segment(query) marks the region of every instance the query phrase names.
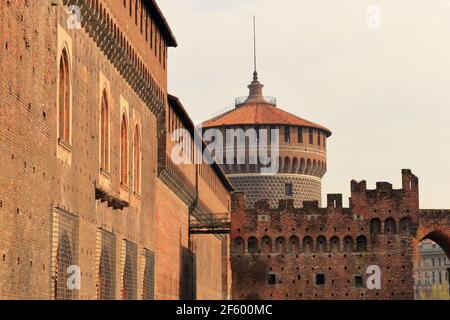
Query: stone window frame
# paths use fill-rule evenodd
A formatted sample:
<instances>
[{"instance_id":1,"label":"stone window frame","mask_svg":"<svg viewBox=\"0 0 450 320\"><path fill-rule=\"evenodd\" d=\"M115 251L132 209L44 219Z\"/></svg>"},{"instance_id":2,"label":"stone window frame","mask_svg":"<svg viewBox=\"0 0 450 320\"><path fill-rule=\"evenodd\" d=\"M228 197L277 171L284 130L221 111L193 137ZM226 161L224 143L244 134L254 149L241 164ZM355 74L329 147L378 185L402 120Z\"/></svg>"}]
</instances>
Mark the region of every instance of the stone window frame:
<instances>
[{"instance_id":1,"label":"stone window frame","mask_svg":"<svg viewBox=\"0 0 450 320\"><path fill-rule=\"evenodd\" d=\"M130 186L129 187L130 179L130 130L130 112L129 114L130 107L128 102L121 94L120 99L120 104L119 129L118 139L119 145L119 165L120 179L119 177L120 184L120 188L121 198L124 199L128 198L129 194ZM126 143L125 147L127 148L125 155L122 150L123 146L122 126L124 117L126 120ZM125 156L125 165L123 165L123 156ZM126 177L125 182L123 179Z\"/></svg>"},{"instance_id":2,"label":"stone window frame","mask_svg":"<svg viewBox=\"0 0 450 320\"><path fill-rule=\"evenodd\" d=\"M142 128L141 124L139 120L135 120L133 128L132 139L133 144L132 145L132 156L133 162L132 160L133 178L133 190L135 196L140 196L142 193ZM138 154L136 154L136 144L138 144ZM138 139L136 142L136 138Z\"/></svg>"},{"instance_id":3,"label":"stone window frame","mask_svg":"<svg viewBox=\"0 0 450 320\"><path fill-rule=\"evenodd\" d=\"M100 81L99 90L99 161L100 171L106 179L111 179L111 132L112 134L111 118L113 107L111 93L111 89L110 82L101 71L99 77ZM106 129L103 133L103 119L103 103L106 96L107 108L106 109L107 114L106 125ZM103 145L105 139L104 134L105 132L106 136L106 146ZM103 154L105 154L105 159L103 159ZM107 150L102 150L104 148Z\"/></svg>"},{"instance_id":4,"label":"stone window frame","mask_svg":"<svg viewBox=\"0 0 450 320\"><path fill-rule=\"evenodd\" d=\"M57 148L57 157L65 163L71 166L72 160L73 123L73 55L73 48L72 39L69 33L64 28L64 27L58 24L57 29L57 45L56 66L58 73L56 80L56 135L55 133ZM65 132L67 132L67 136L62 138L60 136L60 103L59 99L60 85L60 78L59 74L61 62L64 52L67 60L68 76L68 108L67 106L68 113L65 117L67 116Z\"/></svg>"}]
</instances>

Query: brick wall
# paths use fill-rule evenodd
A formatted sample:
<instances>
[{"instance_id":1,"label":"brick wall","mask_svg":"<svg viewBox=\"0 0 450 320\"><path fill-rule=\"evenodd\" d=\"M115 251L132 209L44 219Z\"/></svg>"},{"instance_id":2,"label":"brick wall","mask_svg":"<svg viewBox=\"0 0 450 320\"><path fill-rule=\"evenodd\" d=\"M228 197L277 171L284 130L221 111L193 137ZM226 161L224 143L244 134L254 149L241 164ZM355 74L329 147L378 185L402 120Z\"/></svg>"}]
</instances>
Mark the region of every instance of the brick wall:
<instances>
[{"instance_id":1,"label":"brick wall","mask_svg":"<svg viewBox=\"0 0 450 320\"><path fill-rule=\"evenodd\" d=\"M189 292L189 286L191 281L189 272L183 269L183 265L188 262L189 256L185 254L189 248L188 237L189 214L187 206L166 186L162 182L157 182L157 191L158 195L157 200L157 233L156 268L156 299L177 299L187 292Z\"/></svg>"},{"instance_id":2,"label":"brick wall","mask_svg":"<svg viewBox=\"0 0 450 320\"><path fill-rule=\"evenodd\" d=\"M222 287L223 287L222 279L224 262L221 255L225 254L222 250L222 237L217 237L213 235L191 235L191 246L193 254L195 271L194 275L195 279L195 298L199 300L221 300L223 297ZM228 261L226 261L224 265L228 265Z\"/></svg>"},{"instance_id":3,"label":"brick wall","mask_svg":"<svg viewBox=\"0 0 450 320\"><path fill-rule=\"evenodd\" d=\"M0 211L2 232L0 236L0 299L51 299L62 294L59 286L66 277L61 266L61 255L65 254L65 261L75 263L81 268L81 289L73 296L80 299L97 299L105 286L111 289L111 298L135 297L139 300L153 279L144 282L146 266L146 255L155 252L155 297L171 299L192 296L190 279L182 279L192 267L191 254L188 249L188 208L178 195L162 184L157 177L158 135L158 118L167 103L167 72L164 64L150 47L143 34L136 30L133 17L127 15L122 1L100 1L109 19L102 18L109 31L114 30L126 52L118 58L103 39L114 41L105 34L100 37L96 33L106 29L87 32L89 25L83 22L83 29L67 30L68 15L60 0L55 7L48 1L18 1L0 0L0 138L2 170L0 177ZM68 51L71 97L70 146L58 143L58 64L63 46ZM104 88L108 96L109 115L110 167L108 172L100 172L100 106ZM125 114L128 121L129 181L126 186L121 185L120 140L121 118ZM135 189L133 183L133 132L136 124L139 125L141 140L141 189ZM100 267L108 266L108 270L102 269L113 280L107 285L100 276ZM205 286L205 297L219 290L215 281L210 292ZM94 8L83 7L83 12L95 15ZM64 222L67 217L74 217L74 224ZM63 238L68 240L63 253L61 243ZM211 251L218 247L216 241L211 240ZM209 252L208 240L205 244L205 252ZM218 269L215 259L212 263L214 270ZM143 90L138 83L151 88ZM206 264L208 255L202 261Z\"/></svg>"},{"instance_id":4,"label":"brick wall","mask_svg":"<svg viewBox=\"0 0 450 320\"><path fill-rule=\"evenodd\" d=\"M424 237L431 237L433 233L430 229L424 235L417 232L439 217L441 223L433 227L441 237L441 245L446 244L442 239L450 239L449 225L450 213L435 214L433 219L425 216L419 211L418 200L418 179L408 170L404 170L402 176L403 188L396 190L388 183L377 183L376 190L367 190L365 181L358 183L353 181L350 208L342 208L342 195L329 195L327 208L319 208L318 202L305 202L303 208L294 208L292 200L280 201L278 209L270 208L268 201L260 201L255 204L255 209L245 209L243 194L237 194L233 200L231 245L233 280L232 294L235 299L413 299L414 295L412 274L414 254L418 240ZM381 290L370 290L366 287L367 267L377 265L381 270ZM324 283L316 282L318 276L324 276Z\"/></svg>"}]
</instances>

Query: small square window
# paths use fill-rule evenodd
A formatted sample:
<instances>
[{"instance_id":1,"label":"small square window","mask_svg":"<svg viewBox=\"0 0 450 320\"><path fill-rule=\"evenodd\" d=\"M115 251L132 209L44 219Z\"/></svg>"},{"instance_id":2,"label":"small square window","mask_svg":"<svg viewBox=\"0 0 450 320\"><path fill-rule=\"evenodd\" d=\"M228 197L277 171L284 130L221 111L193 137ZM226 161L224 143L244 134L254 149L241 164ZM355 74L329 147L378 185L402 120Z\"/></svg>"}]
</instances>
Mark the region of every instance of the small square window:
<instances>
[{"instance_id":1,"label":"small square window","mask_svg":"<svg viewBox=\"0 0 450 320\"><path fill-rule=\"evenodd\" d=\"M276 275L274 274L269 274L268 280L268 284L271 285L275 285L276 283Z\"/></svg>"},{"instance_id":2,"label":"small square window","mask_svg":"<svg viewBox=\"0 0 450 320\"><path fill-rule=\"evenodd\" d=\"M359 288L363 287L363 277L361 276L355 276L354 279L354 283L355 287Z\"/></svg>"},{"instance_id":3,"label":"small square window","mask_svg":"<svg viewBox=\"0 0 450 320\"><path fill-rule=\"evenodd\" d=\"M325 275L323 274L317 274L316 277L316 285L324 285L325 283Z\"/></svg>"},{"instance_id":4,"label":"small square window","mask_svg":"<svg viewBox=\"0 0 450 320\"><path fill-rule=\"evenodd\" d=\"M291 183L287 183L286 185L285 183L285 195L290 197L293 196L293 187Z\"/></svg>"}]
</instances>

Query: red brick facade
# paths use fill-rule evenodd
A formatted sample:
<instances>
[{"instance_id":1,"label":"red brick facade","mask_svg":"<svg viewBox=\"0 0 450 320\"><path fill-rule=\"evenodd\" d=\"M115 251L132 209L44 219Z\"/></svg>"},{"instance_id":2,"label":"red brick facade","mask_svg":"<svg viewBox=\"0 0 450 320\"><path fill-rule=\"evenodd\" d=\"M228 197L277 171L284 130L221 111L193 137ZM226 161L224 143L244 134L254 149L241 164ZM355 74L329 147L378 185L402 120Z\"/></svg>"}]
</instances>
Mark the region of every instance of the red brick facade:
<instances>
[{"instance_id":1,"label":"red brick facade","mask_svg":"<svg viewBox=\"0 0 450 320\"><path fill-rule=\"evenodd\" d=\"M231 247L233 280L232 295L234 299L414 299L413 261L417 256L418 242L424 238L430 238L439 243L450 256L450 211L436 210L420 210L418 180L409 170L403 170L401 190L393 189L391 184L385 182L377 183L376 190L367 190L365 181L358 183L352 180L351 189L350 208L342 208L342 195L329 195L327 208L319 208L317 202L305 202L303 208L294 208L291 200L281 201L277 209L270 208L266 201L259 201L254 209L245 209L243 194L236 194L233 200ZM381 271L381 288L370 290L366 287L367 268L373 265L379 266Z\"/></svg>"},{"instance_id":2,"label":"red brick facade","mask_svg":"<svg viewBox=\"0 0 450 320\"><path fill-rule=\"evenodd\" d=\"M45 1L18 1L0 0L0 138L2 171L0 175L0 299L173 299L194 297L193 288L198 286L197 297L216 298L222 295L223 276L214 272L222 270L221 239L211 236L201 241L198 253L191 251L189 232L189 219L192 209L181 189L188 190L192 200L202 200L201 210L208 212L227 212L231 186L217 168L206 178L207 184L216 186L214 192L204 187L205 193L220 194L220 198L200 195L195 183L201 177L195 165L171 171L171 179L180 182L188 171L192 185L170 184L158 158L169 151L170 145L164 145L159 137L166 129L164 120L168 111L167 78L167 52L176 42L162 14L153 0ZM192 263L193 256L215 274L208 282L195 283L197 278ZM69 290L66 285L69 266L80 266L81 290ZM68 5L77 5L81 14L81 29L68 29Z\"/></svg>"}]
</instances>

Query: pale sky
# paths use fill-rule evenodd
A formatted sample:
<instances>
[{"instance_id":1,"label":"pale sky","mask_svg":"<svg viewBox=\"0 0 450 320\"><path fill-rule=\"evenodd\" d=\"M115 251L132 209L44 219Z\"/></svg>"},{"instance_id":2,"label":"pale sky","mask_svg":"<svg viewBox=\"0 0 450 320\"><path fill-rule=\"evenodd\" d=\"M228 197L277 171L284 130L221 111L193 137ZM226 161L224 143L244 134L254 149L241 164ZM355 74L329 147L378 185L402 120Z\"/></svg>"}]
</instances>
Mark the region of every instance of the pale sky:
<instances>
[{"instance_id":1,"label":"pale sky","mask_svg":"<svg viewBox=\"0 0 450 320\"><path fill-rule=\"evenodd\" d=\"M389 181L397 188L401 188L401 168L410 168L419 177L421 208L450 208L450 0L173 0L157 0L176 36L180 47L169 51L169 91L179 97L195 122L206 120L213 114L231 104L235 97L248 95L247 85L251 80L253 68L252 37L252 14L257 15L258 53L258 68L260 79L265 85L264 94L276 97L280 108L330 128L334 132L328 143L328 171L323 180L323 198L328 193L343 193L345 205L350 194L350 179L367 180L369 188L374 188L376 181ZM376 4L381 11L381 29L368 29L368 7Z\"/></svg>"}]
</instances>

